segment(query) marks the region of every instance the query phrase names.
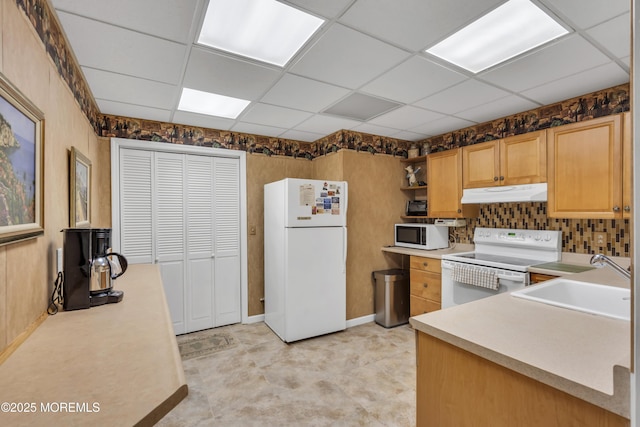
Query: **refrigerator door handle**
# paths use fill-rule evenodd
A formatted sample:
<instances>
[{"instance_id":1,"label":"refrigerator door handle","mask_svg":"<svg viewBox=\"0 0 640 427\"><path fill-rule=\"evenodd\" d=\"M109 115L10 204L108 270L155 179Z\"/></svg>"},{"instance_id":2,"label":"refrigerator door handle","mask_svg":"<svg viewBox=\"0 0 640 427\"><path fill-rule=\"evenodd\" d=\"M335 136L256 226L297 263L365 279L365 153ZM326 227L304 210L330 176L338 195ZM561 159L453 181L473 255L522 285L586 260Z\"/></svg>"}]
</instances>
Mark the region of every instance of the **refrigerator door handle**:
<instances>
[{"instance_id":1,"label":"refrigerator door handle","mask_svg":"<svg viewBox=\"0 0 640 427\"><path fill-rule=\"evenodd\" d=\"M347 274L346 273L347 253L347 228L343 226L344 233L343 246L344 244L343 251L343 273Z\"/></svg>"}]
</instances>

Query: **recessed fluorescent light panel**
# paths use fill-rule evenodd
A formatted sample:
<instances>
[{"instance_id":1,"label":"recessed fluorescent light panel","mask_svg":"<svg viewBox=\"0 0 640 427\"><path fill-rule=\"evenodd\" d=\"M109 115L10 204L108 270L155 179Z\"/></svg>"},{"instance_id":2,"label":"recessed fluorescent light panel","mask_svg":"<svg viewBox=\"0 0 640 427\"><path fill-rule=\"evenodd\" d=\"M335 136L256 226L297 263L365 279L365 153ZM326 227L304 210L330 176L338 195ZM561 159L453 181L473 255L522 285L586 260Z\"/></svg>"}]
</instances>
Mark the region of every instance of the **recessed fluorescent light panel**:
<instances>
[{"instance_id":1,"label":"recessed fluorescent light panel","mask_svg":"<svg viewBox=\"0 0 640 427\"><path fill-rule=\"evenodd\" d=\"M198 43L250 58L280 66L284 66L307 41L322 24L324 20L274 0L210 0L199 37Z\"/></svg>"},{"instance_id":2,"label":"recessed fluorescent light panel","mask_svg":"<svg viewBox=\"0 0 640 427\"><path fill-rule=\"evenodd\" d=\"M214 116L225 117L223 118L235 119L249 105L250 101L225 96L196 90L187 88L183 88L181 97L178 108L179 110Z\"/></svg>"},{"instance_id":3,"label":"recessed fluorescent light panel","mask_svg":"<svg viewBox=\"0 0 640 427\"><path fill-rule=\"evenodd\" d=\"M431 54L472 72L477 73L532 49L570 32L542 10L528 0L510 0L426 51Z\"/></svg>"}]
</instances>

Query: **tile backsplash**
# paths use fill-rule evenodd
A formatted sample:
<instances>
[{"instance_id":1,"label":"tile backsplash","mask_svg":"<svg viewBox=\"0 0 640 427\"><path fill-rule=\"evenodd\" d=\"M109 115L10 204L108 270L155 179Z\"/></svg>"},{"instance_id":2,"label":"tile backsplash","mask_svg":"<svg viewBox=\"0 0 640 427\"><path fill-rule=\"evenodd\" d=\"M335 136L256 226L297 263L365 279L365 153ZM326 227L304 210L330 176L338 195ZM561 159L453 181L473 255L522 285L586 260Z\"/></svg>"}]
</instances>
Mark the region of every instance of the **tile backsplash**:
<instances>
[{"instance_id":1,"label":"tile backsplash","mask_svg":"<svg viewBox=\"0 0 640 427\"><path fill-rule=\"evenodd\" d=\"M603 253L610 256L618 256L629 257L631 237L630 232L630 222L626 219L616 220L594 219L563 219L547 218L547 202L524 202L522 203L501 203L482 205L478 217L467 219L467 226L453 229L458 242L465 243L473 243L473 233L476 227L505 228L541 230L557 230L562 231L562 252L569 252L587 254ZM595 232L606 232L606 244L602 246L598 245L595 240Z\"/></svg>"}]
</instances>

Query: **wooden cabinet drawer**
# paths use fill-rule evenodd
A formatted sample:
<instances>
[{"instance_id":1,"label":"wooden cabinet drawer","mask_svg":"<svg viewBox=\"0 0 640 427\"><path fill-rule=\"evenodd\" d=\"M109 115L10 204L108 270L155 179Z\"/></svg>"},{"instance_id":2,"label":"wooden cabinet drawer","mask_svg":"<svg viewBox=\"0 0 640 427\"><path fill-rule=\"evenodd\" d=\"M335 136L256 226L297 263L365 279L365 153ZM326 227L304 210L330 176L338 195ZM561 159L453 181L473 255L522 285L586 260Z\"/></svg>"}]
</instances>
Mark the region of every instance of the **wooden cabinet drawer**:
<instances>
[{"instance_id":1,"label":"wooden cabinet drawer","mask_svg":"<svg viewBox=\"0 0 640 427\"><path fill-rule=\"evenodd\" d=\"M423 298L425 298L436 301L441 301L441 275L433 273L416 270L412 270L410 277L410 294Z\"/></svg>"},{"instance_id":2,"label":"wooden cabinet drawer","mask_svg":"<svg viewBox=\"0 0 640 427\"><path fill-rule=\"evenodd\" d=\"M411 317L430 312L440 310L441 306L439 302L437 302L411 295L410 298L410 315Z\"/></svg>"},{"instance_id":3,"label":"wooden cabinet drawer","mask_svg":"<svg viewBox=\"0 0 640 427\"><path fill-rule=\"evenodd\" d=\"M433 272L436 273L441 273L441 262L439 259L427 258L423 257L411 256L410 259L410 268L415 269Z\"/></svg>"},{"instance_id":4,"label":"wooden cabinet drawer","mask_svg":"<svg viewBox=\"0 0 640 427\"><path fill-rule=\"evenodd\" d=\"M538 283L557 278L559 276L550 275L539 273L530 273L530 282L531 284Z\"/></svg>"}]
</instances>

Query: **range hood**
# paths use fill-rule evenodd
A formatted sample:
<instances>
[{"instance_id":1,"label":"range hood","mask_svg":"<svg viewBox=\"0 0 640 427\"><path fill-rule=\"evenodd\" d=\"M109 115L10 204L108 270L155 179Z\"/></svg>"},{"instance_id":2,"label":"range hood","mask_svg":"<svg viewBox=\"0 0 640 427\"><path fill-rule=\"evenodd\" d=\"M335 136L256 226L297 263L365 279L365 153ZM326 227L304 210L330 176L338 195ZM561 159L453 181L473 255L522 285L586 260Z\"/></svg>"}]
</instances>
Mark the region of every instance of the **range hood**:
<instances>
[{"instance_id":1,"label":"range hood","mask_svg":"<svg viewBox=\"0 0 640 427\"><path fill-rule=\"evenodd\" d=\"M498 203L503 202L522 202L547 201L547 183L530 184L468 189L463 189L463 195L461 202L465 204Z\"/></svg>"}]
</instances>

